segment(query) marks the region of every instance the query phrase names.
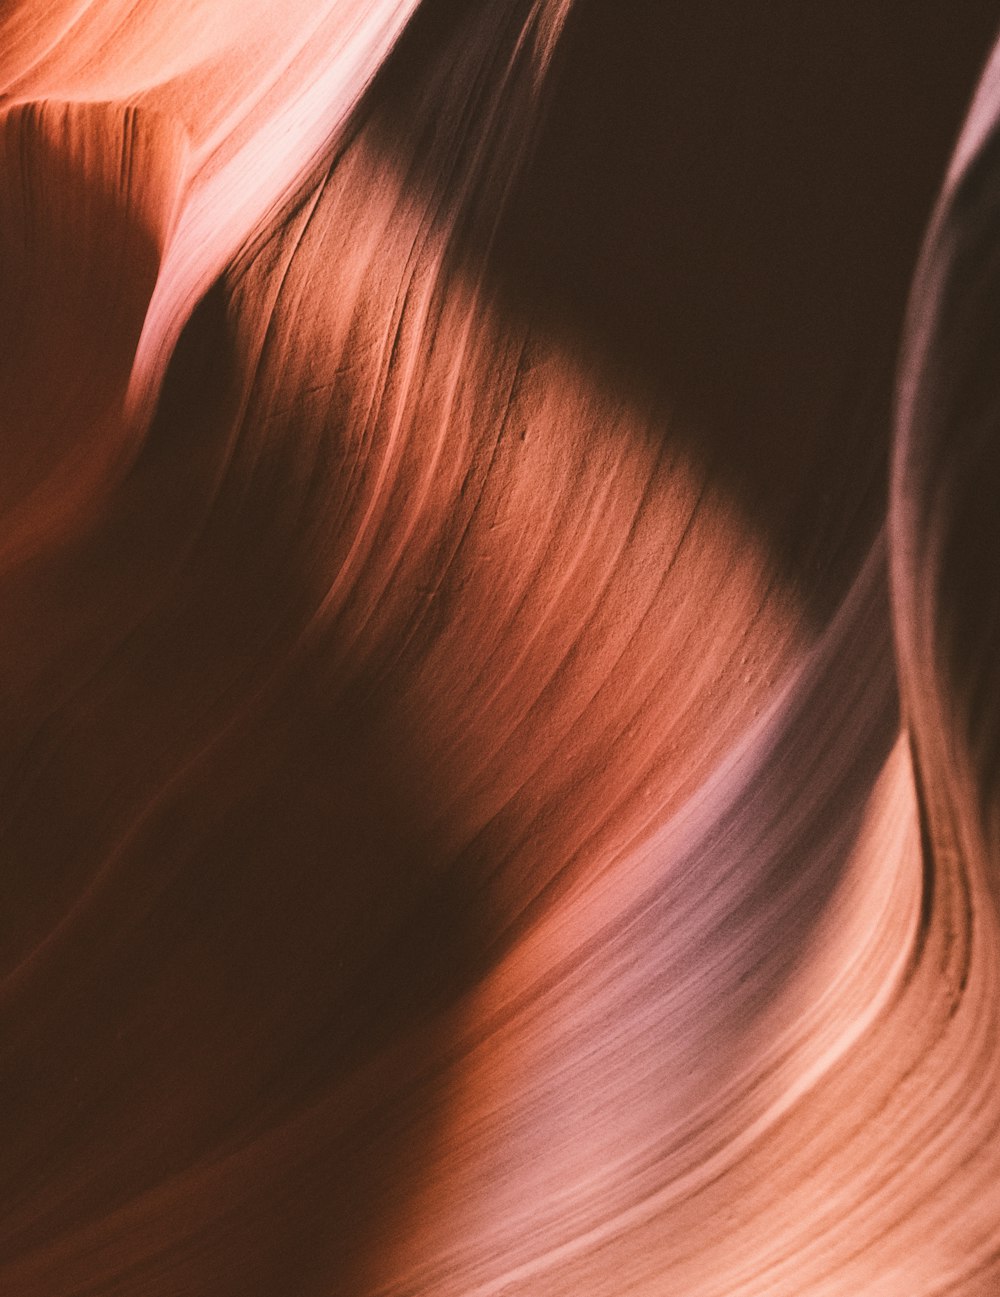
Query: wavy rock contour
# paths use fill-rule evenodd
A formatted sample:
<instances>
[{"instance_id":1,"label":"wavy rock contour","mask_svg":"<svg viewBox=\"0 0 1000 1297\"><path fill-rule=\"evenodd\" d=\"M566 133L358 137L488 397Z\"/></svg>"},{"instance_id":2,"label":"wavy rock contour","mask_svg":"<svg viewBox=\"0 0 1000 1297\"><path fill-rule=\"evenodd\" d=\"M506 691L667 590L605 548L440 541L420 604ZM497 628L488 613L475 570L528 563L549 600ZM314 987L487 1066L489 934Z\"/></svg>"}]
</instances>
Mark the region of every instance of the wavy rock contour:
<instances>
[{"instance_id":1,"label":"wavy rock contour","mask_svg":"<svg viewBox=\"0 0 1000 1297\"><path fill-rule=\"evenodd\" d=\"M989 64L947 170L948 152L992 35L989 4L890 6L878 15L777 3L751 23L727 5L611 7L605 0L400 0L13 3L0 16L0 851L1 1290L22 1297L333 1297L858 1297L990 1297L1000 1286L997 793L994 384L998 67Z\"/></svg>"}]
</instances>

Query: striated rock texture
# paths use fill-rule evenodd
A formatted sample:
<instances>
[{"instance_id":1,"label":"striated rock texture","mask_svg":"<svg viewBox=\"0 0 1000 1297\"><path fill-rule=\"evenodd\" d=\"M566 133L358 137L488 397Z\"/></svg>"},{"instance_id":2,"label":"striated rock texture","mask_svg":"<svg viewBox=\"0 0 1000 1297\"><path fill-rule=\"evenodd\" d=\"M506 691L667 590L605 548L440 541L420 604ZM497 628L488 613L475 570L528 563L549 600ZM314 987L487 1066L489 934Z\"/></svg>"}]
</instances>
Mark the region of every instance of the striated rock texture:
<instances>
[{"instance_id":1,"label":"striated rock texture","mask_svg":"<svg viewBox=\"0 0 1000 1297\"><path fill-rule=\"evenodd\" d=\"M995 1297L1000 1280L1000 61L992 60L958 138L997 20L987 0L831 4L568 0L6 0L0 26L0 1291L13 1297Z\"/></svg>"}]
</instances>

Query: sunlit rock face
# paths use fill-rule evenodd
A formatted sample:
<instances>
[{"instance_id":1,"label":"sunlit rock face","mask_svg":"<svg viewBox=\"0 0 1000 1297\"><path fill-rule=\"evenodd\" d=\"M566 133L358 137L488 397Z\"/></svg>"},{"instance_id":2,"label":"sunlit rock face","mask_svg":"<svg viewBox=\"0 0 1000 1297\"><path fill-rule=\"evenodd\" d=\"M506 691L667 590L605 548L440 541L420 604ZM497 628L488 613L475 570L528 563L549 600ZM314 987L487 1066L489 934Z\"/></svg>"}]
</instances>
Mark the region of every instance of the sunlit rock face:
<instances>
[{"instance_id":1,"label":"sunlit rock face","mask_svg":"<svg viewBox=\"0 0 1000 1297\"><path fill-rule=\"evenodd\" d=\"M985 64L997 15L986 1L831 6L591 0L10 0L0 28L0 1292L22 1297L985 1297L1000 1293L1000 672L1000 62Z\"/></svg>"}]
</instances>

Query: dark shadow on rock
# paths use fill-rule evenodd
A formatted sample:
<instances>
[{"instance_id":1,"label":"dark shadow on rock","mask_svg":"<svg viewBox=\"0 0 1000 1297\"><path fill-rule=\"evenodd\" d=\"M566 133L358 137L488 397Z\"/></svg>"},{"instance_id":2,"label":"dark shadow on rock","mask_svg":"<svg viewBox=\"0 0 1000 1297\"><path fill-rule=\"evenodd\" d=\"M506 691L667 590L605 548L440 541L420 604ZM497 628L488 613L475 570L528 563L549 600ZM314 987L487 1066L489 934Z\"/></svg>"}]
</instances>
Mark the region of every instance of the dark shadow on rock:
<instances>
[{"instance_id":1,"label":"dark shadow on rock","mask_svg":"<svg viewBox=\"0 0 1000 1297\"><path fill-rule=\"evenodd\" d=\"M921 237L965 109L996 30L996 6L980 0L957 11L943 0L918 3L744 6L718 0L696 6L641 0L624 10L604 0L576 0L557 52L533 158L502 224L494 271L512 312L544 322L625 394L660 403L668 426L723 484L768 543L805 602L822 621L839 599L884 515L893 382L902 316ZM370 94L365 111L388 156L410 117L415 89L472 12L456 0L433 0L422 7Z\"/></svg>"}]
</instances>

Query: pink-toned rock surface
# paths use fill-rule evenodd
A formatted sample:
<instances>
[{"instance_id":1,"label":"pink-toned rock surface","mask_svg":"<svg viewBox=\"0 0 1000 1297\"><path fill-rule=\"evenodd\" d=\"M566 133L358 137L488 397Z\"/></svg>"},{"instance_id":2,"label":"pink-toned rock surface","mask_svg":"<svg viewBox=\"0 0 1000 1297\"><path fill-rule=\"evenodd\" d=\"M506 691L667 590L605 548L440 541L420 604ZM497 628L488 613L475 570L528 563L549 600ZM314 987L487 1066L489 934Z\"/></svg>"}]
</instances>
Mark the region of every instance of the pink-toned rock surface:
<instances>
[{"instance_id":1,"label":"pink-toned rock surface","mask_svg":"<svg viewBox=\"0 0 1000 1297\"><path fill-rule=\"evenodd\" d=\"M0 1289L16 1297L985 1297L1000 1292L999 456L1000 62L991 64L955 146L995 31L987 2L737 6L593 0L95 0L65 4L11 0L0 16Z\"/></svg>"}]
</instances>

